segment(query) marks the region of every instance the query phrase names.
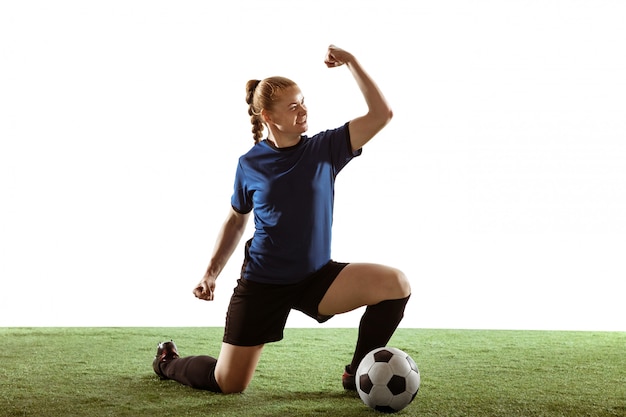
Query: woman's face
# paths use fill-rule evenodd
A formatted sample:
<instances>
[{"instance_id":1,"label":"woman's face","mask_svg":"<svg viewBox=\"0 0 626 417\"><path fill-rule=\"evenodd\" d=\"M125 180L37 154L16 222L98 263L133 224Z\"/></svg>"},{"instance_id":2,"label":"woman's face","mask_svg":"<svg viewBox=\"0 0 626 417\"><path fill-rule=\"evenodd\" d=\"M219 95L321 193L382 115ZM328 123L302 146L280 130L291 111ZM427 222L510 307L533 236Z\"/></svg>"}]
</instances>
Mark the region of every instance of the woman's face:
<instances>
[{"instance_id":1,"label":"woman's face","mask_svg":"<svg viewBox=\"0 0 626 417\"><path fill-rule=\"evenodd\" d=\"M268 123L272 125L283 134L296 134L300 135L304 133L308 130L307 117L307 109L304 103L304 98L298 86L292 86L282 91L275 101L272 110L268 112L269 118Z\"/></svg>"}]
</instances>

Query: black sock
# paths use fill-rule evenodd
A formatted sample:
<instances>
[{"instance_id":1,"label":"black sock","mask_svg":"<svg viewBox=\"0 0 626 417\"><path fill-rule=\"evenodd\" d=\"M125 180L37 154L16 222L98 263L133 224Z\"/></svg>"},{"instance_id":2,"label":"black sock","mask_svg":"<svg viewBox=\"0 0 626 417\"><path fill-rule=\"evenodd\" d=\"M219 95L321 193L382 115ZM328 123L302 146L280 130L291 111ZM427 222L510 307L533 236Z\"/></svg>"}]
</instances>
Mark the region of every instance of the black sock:
<instances>
[{"instance_id":1,"label":"black sock","mask_svg":"<svg viewBox=\"0 0 626 417\"><path fill-rule=\"evenodd\" d=\"M348 371L351 373L355 373L363 357L372 350L377 348L386 346L391 337L398 326L404 315L405 307L410 297L410 295L403 299L387 300L374 305L368 306L360 321L358 338L353 358Z\"/></svg>"},{"instance_id":2,"label":"black sock","mask_svg":"<svg viewBox=\"0 0 626 417\"><path fill-rule=\"evenodd\" d=\"M222 392L215 378L215 371L217 360L210 356L201 355L203 356L190 356L173 359L169 361L160 364L160 369L167 378L174 380L182 384L195 388L220 393Z\"/></svg>"}]
</instances>

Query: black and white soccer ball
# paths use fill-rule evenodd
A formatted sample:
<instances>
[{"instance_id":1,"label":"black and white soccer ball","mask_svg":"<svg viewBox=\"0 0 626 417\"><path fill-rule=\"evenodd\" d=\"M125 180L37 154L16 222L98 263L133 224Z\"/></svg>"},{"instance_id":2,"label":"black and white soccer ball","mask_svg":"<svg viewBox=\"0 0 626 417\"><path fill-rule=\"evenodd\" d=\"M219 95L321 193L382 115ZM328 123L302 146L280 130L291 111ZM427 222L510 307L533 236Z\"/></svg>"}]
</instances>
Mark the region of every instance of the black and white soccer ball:
<instances>
[{"instance_id":1,"label":"black and white soccer ball","mask_svg":"<svg viewBox=\"0 0 626 417\"><path fill-rule=\"evenodd\" d=\"M417 394L420 386L420 374L417 366L413 359L406 353L399 349L391 347L383 347L371 351L361 361L355 375L355 380L358 394L366 405L378 411L392 413L402 410L412 402Z\"/></svg>"}]
</instances>

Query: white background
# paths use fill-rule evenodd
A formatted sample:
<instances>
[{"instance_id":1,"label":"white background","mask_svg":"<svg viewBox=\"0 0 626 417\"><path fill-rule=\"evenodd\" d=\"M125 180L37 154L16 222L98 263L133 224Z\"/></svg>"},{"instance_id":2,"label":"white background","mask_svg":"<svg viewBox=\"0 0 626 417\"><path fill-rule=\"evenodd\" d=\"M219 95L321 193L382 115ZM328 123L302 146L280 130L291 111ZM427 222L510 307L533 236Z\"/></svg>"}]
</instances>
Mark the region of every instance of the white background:
<instances>
[{"instance_id":1,"label":"white background","mask_svg":"<svg viewBox=\"0 0 626 417\"><path fill-rule=\"evenodd\" d=\"M414 292L402 327L452 328L626 330L623 284L626 272L626 3L619 1L276 1L108 1L7 1L0 4L0 280L0 326L220 326L243 258L239 248L218 281L217 301L210 303L194 299L191 291L204 272L218 230L228 210L236 161L252 144L243 87L248 79L282 74L298 82L308 102L310 134L342 124L365 111L363 100L347 69L326 69L322 60L330 42L353 52L381 87L394 109L395 118L338 177L333 252L335 260L380 262L396 266L409 275ZM332 319L326 326L357 326L359 311ZM299 313L293 313L288 326L316 325Z\"/></svg>"}]
</instances>

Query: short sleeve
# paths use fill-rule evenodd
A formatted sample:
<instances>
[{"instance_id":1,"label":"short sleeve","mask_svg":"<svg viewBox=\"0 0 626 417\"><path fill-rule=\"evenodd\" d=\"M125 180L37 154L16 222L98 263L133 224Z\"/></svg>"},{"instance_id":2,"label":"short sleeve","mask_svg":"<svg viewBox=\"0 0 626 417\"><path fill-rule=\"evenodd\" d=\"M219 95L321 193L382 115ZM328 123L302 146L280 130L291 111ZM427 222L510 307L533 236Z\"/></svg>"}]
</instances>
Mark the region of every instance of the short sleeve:
<instances>
[{"instance_id":1,"label":"short sleeve","mask_svg":"<svg viewBox=\"0 0 626 417\"><path fill-rule=\"evenodd\" d=\"M249 194L245 173L240 160L237 167L234 184L234 190L231 199L231 205L235 211L244 214L249 213L253 208L252 198Z\"/></svg>"},{"instance_id":2,"label":"short sleeve","mask_svg":"<svg viewBox=\"0 0 626 417\"><path fill-rule=\"evenodd\" d=\"M361 156L362 149L359 149L353 152L349 132L349 122L337 129L326 132L333 136L332 140L330 141L332 150L331 152L333 156L333 169L336 176L345 166L350 161L355 157Z\"/></svg>"}]
</instances>

